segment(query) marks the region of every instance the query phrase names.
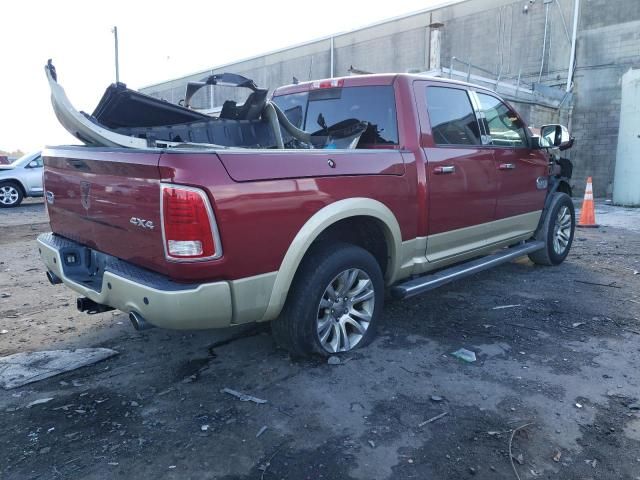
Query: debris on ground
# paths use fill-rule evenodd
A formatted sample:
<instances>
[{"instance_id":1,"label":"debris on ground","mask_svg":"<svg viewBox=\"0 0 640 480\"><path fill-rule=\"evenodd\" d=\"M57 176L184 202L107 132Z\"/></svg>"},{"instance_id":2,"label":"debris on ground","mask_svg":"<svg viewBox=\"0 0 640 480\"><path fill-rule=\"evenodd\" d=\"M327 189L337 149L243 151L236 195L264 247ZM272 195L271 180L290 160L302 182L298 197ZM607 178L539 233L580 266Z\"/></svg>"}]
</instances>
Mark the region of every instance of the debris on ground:
<instances>
[{"instance_id":1,"label":"debris on ground","mask_svg":"<svg viewBox=\"0 0 640 480\"><path fill-rule=\"evenodd\" d=\"M561 458L562 454L561 451L558 450L553 457L554 462L559 462Z\"/></svg>"},{"instance_id":2,"label":"debris on ground","mask_svg":"<svg viewBox=\"0 0 640 480\"><path fill-rule=\"evenodd\" d=\"M584 284L598 286L614 288L620 289L622 287L618 285L617 286L615 281L608 284L593 282L578 280L574 280L574 282Z\"/></svg>"},{"instance_id":3,"label":"debris on ground","mask_svg":"<svg viewBox=\"0 0 640 480\"><path fill-rule=\"evenodd\" d=\"M9 333L8 330L4 329L2 329L1 331L0 329L0 334L5 334Z\"/></svg>"},{"instance_id":4,"label":"debris on ground","mask_svg":"<svg viewBox=\"0 0 640 480\"><path fill-rule=\"evenodd\" d=\"M439 402L443 401L443 397L436 395L431 395L430 399L435 402Z\"/></svg>"},{"instance_id":5,"label":"debris on ground","mask_svg":"<svg viewBox=\"0 0 640 480\"><path fill-rule=\"evenodd\" d=\"M448 415L448 412L444 412L431 418L425 421L421 422L418 426L418 427L422 427L427 424L434 422L442 418L447 415Z\"/></svg>"},{"instance_id":6,"label":"debris on ground","mask_svg":"<svg viewBox=\"0 0 640 480\"><path fill-rule=\"evenodd\" d=\"M628 408L632 410L640 410L640 401L637 401L628 405Z\"/></svg>"},{"instance_id":7,"label":"debris on ground","mask_svg":"<svg viewBox=\"0 0 640 480\"><path fill-rule=\"evenodd\" d=\"M0 358L0 386L7 390L18 387L99 362L118 354L117 351L105 348L81 348L73 350L59 350L28 352L22 352Z\"/></svg>"},{"instance_id":8,"label":"debris on ground","mask_svg":"<svg viewBox=\"0 0 640 480\"><path fill-rule=\"evenodd\" d=\"M235 397L242 401L246 402L249 401L253 402L257 404L263 404L267 403L267 400L262 399L236 391L229 388L225 388L221 390L221 393L226 393Z\"/></svg>"},{"instance_id":9,"label":"debris on ground","mask_svg":"<svg viewBox=\"0 0 640 480\"><path fill-rule=\"evenodd\" d=\"M211 425L205 424L203 425L201 425L200 430L204 432L208 431L210 426Z\"/></svg>"},{"instance_id":10,"label":"debris on ground","mask_svg":"<svg viewBox=\"0 0 640 480\"><path fill-rule=\"evenodd\" d=\"M575 406L580 409L584 407L583 406L581 403L575 403Z\"/></svg>"},{"instance_id":11,"label":"debris on ground","mask_svg":"<svg viewBox=\"0 0 640 480\"><path fill-rule=\"evenodd\" d=\"M466 362L471 363L476 361L476 356L474 352L464 348L462 348L452 353L452 355Z\"/></svg>"},{"instance_id":12,"label":"debris on ground","mask_svg":"<svg viewBox=\"0 0 640 480\"><path fill-rule=\"evenodd\" d=\"M327 361L327 364L332 365L337 365L341 364L341 360L339 357L335 356L330 356Z\"/></svg>"},{"instance_id":13,"label":"debris on ground","mask_svg":"<svg viewBox=\"0 0 640 480\"><path fill-rule=\"evenodd\" d=\"M374 441L372 440L368 440L368 444L372 447L370 448L375 448L376 445Z\"/></svg>"},{"instance_id":14,"label":"debris on ground","mask_svg":"<svg viewBox=\"0 0 640 480\"><path fill-rule=\"evenodd\" d=\"M265 463L259 466L258 468L262 473L260 477L260 480L264 480L264 478L265 474L270 466L272 461L277 454L284 446L287 442L286 441L279 445L274 452Z\"/></svg>"},{"instance_id":15,"label":"debris on ground","mask_svg":"<svg viewBox=\"0 0 640 480\"><path fill-rule=\"evenodd\" d=\"M30 408L34 406L46 403L47 403L55 398L53 397L49 397L47 398L43 398L35 400L26 405L26 408Z\"/></svg>"},{"instance_id":16,"label":"debris on ground","mask_svg":"<svg viewBox=\"0 0 640 480\"><path fill-rule=\"evenodd\" d=\"M524 465L524 457L522 453L521 453L514 457L512 449L514 437L517 433L527 427L533 425L533 423L528 423L520 426L512 430L508 444L508 449L509 457L512 469L517 479L520 480L520 477L514 463L514 459L519 465Z\"/></svg>"},{"instance_id":17,"label":"debris on ground","mask_svg":"<svg viewBox=\"0 0 640 480\"><path fill-rule=\"evenodd\" d=\"M582 325L584 325L587 323L583 322L574 322L576 323L572 323L572 328L576 328Z\"/></svg>"},{"instance_id":18,"label":"debris on ground","mask_svg":"<svg viewBox=\"0 0 640 480\"><path fill-rule=\"evenodd\" d=\"M513 304L511 305L505 305L493 307L492 310L497 310L514 308L519 307L522 305L520 304Z\"/></svg>"},{"instance_id":19,"label":"debris on ground","mask_svg":"<svg viewBox=\"0 0 640 480\"><path fill-rule=\"evenodd\" d=\"M257 432L256 437L257 438L261 436L268 428L266 425L262 427L261 427L259 431Z\"/></svg>"}]
</instances>

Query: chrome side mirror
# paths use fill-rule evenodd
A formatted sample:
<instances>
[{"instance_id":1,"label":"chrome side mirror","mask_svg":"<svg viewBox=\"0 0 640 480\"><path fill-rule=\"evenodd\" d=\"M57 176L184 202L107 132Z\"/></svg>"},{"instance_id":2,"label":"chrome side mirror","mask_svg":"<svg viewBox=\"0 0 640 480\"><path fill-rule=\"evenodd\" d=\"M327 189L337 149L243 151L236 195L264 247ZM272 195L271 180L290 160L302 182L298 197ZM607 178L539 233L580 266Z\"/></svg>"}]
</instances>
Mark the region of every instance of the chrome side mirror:
<instances>
[{"instance_id":1,"label":"chrome side mirror","mask_svg":"<svg viewBox=\"0 0 640 480\"><path fill-rule=\"evenodd\" d=\"M548 125L545 125L540 128L540 137L539 144L541 148L558 148L562 149L569 146L572 142L572 139L567 128L565 126L558 124L552 124Z\"/></svg>"}]
</instances>

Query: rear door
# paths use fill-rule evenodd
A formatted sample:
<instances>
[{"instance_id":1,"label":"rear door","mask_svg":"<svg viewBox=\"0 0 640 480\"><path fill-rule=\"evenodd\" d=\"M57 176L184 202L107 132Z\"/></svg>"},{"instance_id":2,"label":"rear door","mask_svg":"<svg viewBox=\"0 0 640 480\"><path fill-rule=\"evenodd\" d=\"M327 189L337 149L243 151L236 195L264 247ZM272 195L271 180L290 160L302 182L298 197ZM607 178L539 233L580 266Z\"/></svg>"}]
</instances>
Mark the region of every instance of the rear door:
<instances>
[{"instance_id":1,"label":"rear door","mask_svg":"<svg viewBox=\"0 0 640 480\"><path fill-rule=\"evenodd\" d=\"M535 229L545 198L548 161L541 151L531 149L529 137L524 123L514 110L498 98L488 93L476 91L480 110L481 123L489 135L489 141L494 151L498 193L496 212L496 219L505 221L514 236L522 234L529 229Z\"/></svg>"},{"instance_id":2,"label":"rear door","mask_svg":"<svg viewBox=\"0 0 640 480\"><path fill-rule=\"evenodd\" d=\"M479 124L473 108L469 92L462 86L435 84L427 82L416 82L414 86L422 131L421 144L427 160L425 164L428 189L428 224L427 257L430 262L443 260L483 246L490 242L492 231L486 226L494 220L497 196L497 178L492 149L482 146Z\"/></svg>"}]
</instances>

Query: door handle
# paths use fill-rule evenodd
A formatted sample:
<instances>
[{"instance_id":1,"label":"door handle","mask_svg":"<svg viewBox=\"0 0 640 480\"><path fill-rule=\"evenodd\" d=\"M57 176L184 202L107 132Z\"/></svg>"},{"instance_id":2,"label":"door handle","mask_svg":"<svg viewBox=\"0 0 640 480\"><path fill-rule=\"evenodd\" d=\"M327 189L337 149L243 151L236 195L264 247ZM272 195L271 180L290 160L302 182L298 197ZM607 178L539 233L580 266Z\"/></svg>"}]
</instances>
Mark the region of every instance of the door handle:
<instances>
[{"instance_id":1,"label":"door handle","mask_svg":"<svg viewBox=\"0 0 640 480\"><path fill-rule=\"evenodd\" d=\"M499 170L511 170L516 168L516 165L512 163L503 163L498 166Z\"/></svg>"},{"instance_id":2,"label":"door handle","mask_svg":"<svg viewBox=\"0 0 640 480\"><path fill-rule=\"evenodd\" d=\"M434 174L448 174L455 173L455 166L438 166L440 167L435 167L433 171Z\"/></svg>"}]
</instances>

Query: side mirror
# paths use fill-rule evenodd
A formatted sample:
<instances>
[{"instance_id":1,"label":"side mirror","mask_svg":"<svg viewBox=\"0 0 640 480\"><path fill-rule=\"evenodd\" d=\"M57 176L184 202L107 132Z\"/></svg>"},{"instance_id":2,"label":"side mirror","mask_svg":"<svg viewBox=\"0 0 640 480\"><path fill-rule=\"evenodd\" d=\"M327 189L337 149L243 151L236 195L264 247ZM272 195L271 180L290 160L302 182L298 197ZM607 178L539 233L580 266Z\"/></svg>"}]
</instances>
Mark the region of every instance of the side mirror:
<instances>
[{"instance_id":1,"label":"side mirror","mask_svg":"<svg viewBox=\"0 0 640 480\"><path fill-rule=\"evenodd\" d=\"M562 149L571 145L572 139L567 128L565 126L557 124L543 125L540 130L540 139L539 143L541 148L558 148Z\"/></svg>"},{"instance_id":2,"label":"side mirror","mask_svg":"<svg viewBox=\"0 0 640 480\"><path fill-rule=\"evenodd\" d=\"M38 168L39 166L39 164L37 160L33 160L27 164L27 168Z\"/></svg>"}]
</instances>

